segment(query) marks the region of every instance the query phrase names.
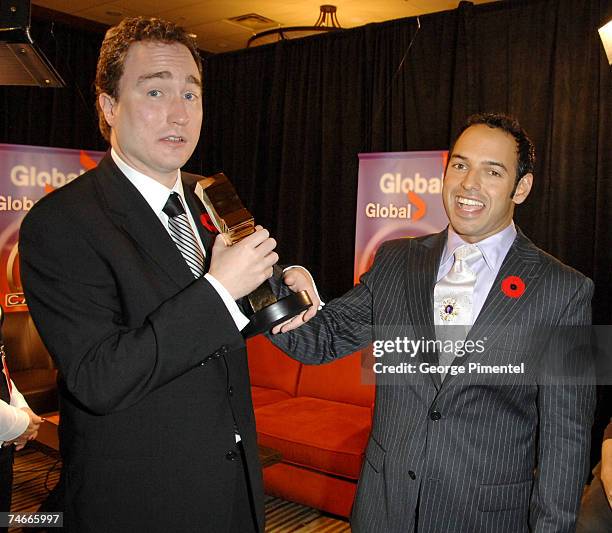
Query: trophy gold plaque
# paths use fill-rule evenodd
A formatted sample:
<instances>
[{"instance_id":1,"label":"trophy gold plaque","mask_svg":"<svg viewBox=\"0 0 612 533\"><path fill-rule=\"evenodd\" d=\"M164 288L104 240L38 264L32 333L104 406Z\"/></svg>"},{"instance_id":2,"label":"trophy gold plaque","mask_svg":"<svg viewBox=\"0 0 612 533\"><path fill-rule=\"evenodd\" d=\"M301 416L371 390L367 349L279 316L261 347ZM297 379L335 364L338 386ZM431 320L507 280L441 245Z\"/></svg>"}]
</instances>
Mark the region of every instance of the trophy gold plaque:
<instances>
[{"instance_id":1,"label":"trophy gold plaque","mask_svg":"<svg viewBox=\"0 0 612 533\"><path fill-rule=\"evenodd\" d=\"M253 216L244 206L238 196L234 187L225 174L218 173L212 176L203 178L198 181L203 190L203 203L213 223L220 233L225 234L227 245L233 245L245 237L255 232L255 224ZM277 299L267 280L245 297L250 307L247 313L251 322L241 331L245 337L250 337L269 330L276 325L284 322L303 312L311 306L312 302L306 291L302 291ZM280 269L274 268L277 276Z\"/></svg>"}]
</instances>

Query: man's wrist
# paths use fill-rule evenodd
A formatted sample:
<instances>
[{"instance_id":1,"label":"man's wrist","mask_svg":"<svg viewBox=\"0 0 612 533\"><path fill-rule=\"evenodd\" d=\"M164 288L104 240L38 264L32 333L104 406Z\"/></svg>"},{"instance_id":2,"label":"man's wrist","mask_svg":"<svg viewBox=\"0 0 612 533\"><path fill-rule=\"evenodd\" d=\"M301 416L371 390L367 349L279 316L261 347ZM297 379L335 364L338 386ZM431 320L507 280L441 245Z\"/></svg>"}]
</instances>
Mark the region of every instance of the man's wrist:
<instances>
[{"instance_id":1,"label":"man's wrist","mask_svg":"<svg viewBox=\"0 0 612 533\"><path fill-rule=\"evenodd\" d=\"M223 301L235 324L240 332L249 323L249 319L244 315L229 292L214 276L209 273L205 273L205 278L217 292Z\"/></svg>"}]
</instances>

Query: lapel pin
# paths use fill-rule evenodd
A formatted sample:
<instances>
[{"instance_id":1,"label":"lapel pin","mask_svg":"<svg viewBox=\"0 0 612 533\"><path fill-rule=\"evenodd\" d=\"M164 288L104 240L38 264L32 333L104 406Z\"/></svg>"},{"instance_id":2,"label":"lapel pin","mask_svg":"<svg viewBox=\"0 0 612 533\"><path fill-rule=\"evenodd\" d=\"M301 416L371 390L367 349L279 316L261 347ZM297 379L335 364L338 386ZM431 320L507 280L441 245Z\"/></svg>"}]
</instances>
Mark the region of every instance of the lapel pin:
<instances>
[{"instance_id":1,"label":"lapel pin","mask_svg":"<svg viewBox=\"0 0 612 533\"><path fill-rule=\"evenodd\" d=\"M219 232L212 222L212 221L208 213L202 213L200 217L200 220L203 226L210 232L214 234L218 234Z\"/></svg>"},{"instance_id":2,"label":"lapel pin","mask_svg":"<svg viewBox=\"0 0 612 533\"><path fill-rule=\"evenodd\" d=\"M526 286L522 279L517 276L508 276L502 281L501 288L505 295L511 298L519 298L525 292Z\"/></svg>"}]
</instances>

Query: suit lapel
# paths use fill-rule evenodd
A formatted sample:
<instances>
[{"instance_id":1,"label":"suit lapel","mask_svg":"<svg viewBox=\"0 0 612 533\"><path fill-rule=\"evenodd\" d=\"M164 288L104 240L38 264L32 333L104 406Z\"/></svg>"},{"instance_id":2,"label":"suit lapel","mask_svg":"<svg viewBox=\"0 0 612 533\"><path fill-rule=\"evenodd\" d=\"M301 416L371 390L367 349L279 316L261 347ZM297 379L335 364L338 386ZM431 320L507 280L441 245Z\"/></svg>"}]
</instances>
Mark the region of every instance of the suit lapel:
<instances>
[{"instance_id":1,"label":"suit lapel","mask_svg":"<svg viewBox=\"0 0 612 533\"><path fill-rule=\"evenodd\" d=\"M410 262L406 271L405 287L411 324L413 324L417 339L432 340L436 338L433 320L433 293L441 256L447 239L447 230L430 236L419 242L419 246L412 255ZM438 353L427 350L420 353L422 360L431 365L438 365ZM431 378L436 388L440 387L441 381L439 375L430 372Z\"/></svg>"},{"instance_id":2,"label":"suit lapel","mask_svg":"<svg viewBox=\"0 0 612 533\"><path fill-rule=\"evenodd\" d=\"M516 316L524 310L527 305L536 294L540 279L546 267L540 260L538 250L532 242L517 228L517 235L503 262L481 310L466 339L474 341L486 339L485 346L492 346L501 333L505 331L513 322ZM519 277L525 283L525 292L517 298L509 297L502 289L502 281L511 276ZM474 354L472 353L460 358L456 358L453 363L458 366L465 366ZM455 376L449 375L444 379L444 388L450 382L462 375L460 374ZM486 354L486 350L482 353Z\"/></svg>"},{"instance_id":3,"label":"suit lapel","mask_svg":"<svg viewBox=\"0 0 612 533\"><path fill-rule=\"evenodd\" d=\"M151 262L159 266L178 287L183 288L194 280L193 275L179 251L157 216L140 193L117 167L108 152L98 165L98 178L96 186L109 215L116 225L129 235L136 245L150 258Z\"/></svg>"}]
</instances>

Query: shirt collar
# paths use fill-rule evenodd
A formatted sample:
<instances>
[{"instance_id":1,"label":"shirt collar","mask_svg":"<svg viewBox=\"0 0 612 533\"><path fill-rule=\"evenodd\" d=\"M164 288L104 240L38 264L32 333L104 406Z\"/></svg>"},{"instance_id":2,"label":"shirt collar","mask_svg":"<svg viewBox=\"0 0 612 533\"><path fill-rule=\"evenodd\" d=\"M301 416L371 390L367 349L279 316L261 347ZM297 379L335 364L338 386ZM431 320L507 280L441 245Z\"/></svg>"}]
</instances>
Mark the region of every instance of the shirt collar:
<instances>
[{"instance_id":1,"label":"shirt collar","mask_svg":"<svg viewBox=\"0 0 612 533\"><path fill-rule=\"evenodd\" d=\"M177 170L177 179L172 189L170 189L156 180L144 174L125 163L113 148L111 148L111 156L116 165L131 183L135 186L156 214L158 216L163 213L163 209L171 192L175 192L179 194L185 206L186 204L181 177L180 169Z\"/></svg>"},{"instance_id":2,"label":"shirt collar","mask_svg":"<svg viewBox=\"0 0 612 533\"><path fill-rule=\"evenodd\" d=\"M516 228L512 220L510 225L499 232L475 244L482 253L486 264L491 271L498 272L502 262L515 239L517 234ZM447 240L442 256L441 265L454 260L454 253L459 247L468 243L461 238L449 224Z\"/></svg>"}]
</instances>

